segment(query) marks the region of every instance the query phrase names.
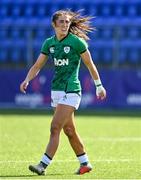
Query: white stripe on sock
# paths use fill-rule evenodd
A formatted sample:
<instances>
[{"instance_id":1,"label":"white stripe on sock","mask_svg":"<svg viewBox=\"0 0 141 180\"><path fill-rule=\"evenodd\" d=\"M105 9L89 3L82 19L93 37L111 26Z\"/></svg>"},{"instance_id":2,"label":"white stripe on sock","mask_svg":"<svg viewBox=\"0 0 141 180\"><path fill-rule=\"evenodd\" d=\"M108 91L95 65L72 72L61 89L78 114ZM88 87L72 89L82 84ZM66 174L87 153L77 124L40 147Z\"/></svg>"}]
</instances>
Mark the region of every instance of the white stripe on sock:
<instances>
[{"instance_id":1,"label":"white stripe on sock","mask_svg":"<svg viewBox=\"0 0 141 180\"><path fill-rule=\"evenodd\" d=\"M45 164L48 165L50 164L52 160L51 160L44 154L42 157L41 161Z\"/></svg>"},{"instance_id":2,"label":"white stripe on sock","mask_svg":"<svg viewBox=\"0 0 141 180\"><path fill-rule=\"evenodd\" d=\"M89 161L88 158L87 154L84 154L84 155L77 157L80 163L81 164Z\"/></svg>"}]
</instances>

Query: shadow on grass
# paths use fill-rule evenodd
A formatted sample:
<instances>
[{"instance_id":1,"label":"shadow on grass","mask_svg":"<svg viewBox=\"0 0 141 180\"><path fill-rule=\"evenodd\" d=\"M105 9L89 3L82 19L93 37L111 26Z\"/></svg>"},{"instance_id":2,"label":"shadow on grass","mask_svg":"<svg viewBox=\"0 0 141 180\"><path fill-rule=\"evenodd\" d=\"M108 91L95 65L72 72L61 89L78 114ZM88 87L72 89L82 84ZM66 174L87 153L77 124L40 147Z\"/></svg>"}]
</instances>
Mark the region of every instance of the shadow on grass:
<instances>
[{"instance_id":1,"label":"shadow on grass","mask_svg":"<svg viewBox=\"0 0 141 180\"><path fill-rule=\"evenodd\" d=\"M85 109L81 109L76 112L77 115L90 116L117 116L134 117L141 117L141 109L140 107L138 108L107 108L103 108ZM51 115L52 117L53 113L53 110L51 109L29 109L23 108L11 109L4 109L0 108L0 114L5 115L41 115L39 116L44 115L42 116Z\"/></svg>"},{"instance_id":2,"label":"shadow on grass","mask_svg":"<svg viewBox=\"0 0 141 180\"><path fill-rule=\"evenodd\" d=\"M17 178L28 177L26 178L30 177L28 178L33 177L37 176L38 175L34 174L32 175L0 175L0 178Z\"/></svg>"},{"instance_id":3,"label":"shadow on grass","mask_svg":"<svg viewBox=\"0 0 141 180\"><path fill-rule=\"evenodd\" d=\"M23 179L27 178L28 180L28 178L37 177L37 179L41 179L48 178L50 176L54 177L52 176L56 177L54 176L61 176L65 174L58 173L56 174L57 173L54 174L50 173L52 174L40 175L35 174L27 175L0 175L0 179L13 178L18 178L16 179L20 178L24 178ZM71 172L70 174L66 174L68 175L72 175Z\"/></svg>"}]
</instances>

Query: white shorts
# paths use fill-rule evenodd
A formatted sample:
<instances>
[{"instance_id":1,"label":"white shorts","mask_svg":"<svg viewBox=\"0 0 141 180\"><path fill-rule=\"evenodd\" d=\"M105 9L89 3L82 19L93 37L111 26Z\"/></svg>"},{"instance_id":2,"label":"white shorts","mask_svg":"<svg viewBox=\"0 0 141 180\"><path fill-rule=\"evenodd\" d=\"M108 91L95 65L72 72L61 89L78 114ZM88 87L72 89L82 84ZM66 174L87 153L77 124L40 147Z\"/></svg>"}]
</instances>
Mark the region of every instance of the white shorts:
<instances>
[{"instance_id":1,"label":"white shorts","mask_svg":"<svg viewBox=\"0 0 141 180\"><path fill-rule=\"evenodd\" d=\"M51 105L52 107L56 107L58 104L62 104L71 106L75 108L77 110L79 107L81 99L81 93L80 95L76 93L67 93L63 91L51 91Z\"/></svg>"}]
</instances>

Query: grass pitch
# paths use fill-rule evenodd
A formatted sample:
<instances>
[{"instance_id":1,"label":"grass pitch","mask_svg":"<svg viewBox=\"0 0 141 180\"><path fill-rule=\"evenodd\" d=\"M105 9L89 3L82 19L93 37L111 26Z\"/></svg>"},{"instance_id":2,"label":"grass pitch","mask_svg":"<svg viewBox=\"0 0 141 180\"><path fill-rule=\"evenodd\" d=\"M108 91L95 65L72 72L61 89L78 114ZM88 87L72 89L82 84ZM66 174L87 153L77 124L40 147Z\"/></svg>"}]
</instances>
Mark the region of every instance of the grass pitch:
<instances>
[{"instance_id":1,"label":"grass pitch","mask_svg":"<svg viewBox=\"0 0 141 180\"><path fill-rule=\"evenodd\" d=\"M47 142L48 144L50 124L52 116L50 115L12 115L0 115L0 179L133 179L141 179L141 117L126 117L122 116L118 117L112 116L86 116L76 115L76 121L77 129L83 140L92 165L93 165L93 171L84 175L79 176L74 174L75 170L80 166L69 144L67 139L63 133L61 134L60 145L52 163L47 169L47 173L46 176L38 176L32 173L28 169L28 165L31 164L38 163L44 152Z\"/></svg>"}]
</instances>

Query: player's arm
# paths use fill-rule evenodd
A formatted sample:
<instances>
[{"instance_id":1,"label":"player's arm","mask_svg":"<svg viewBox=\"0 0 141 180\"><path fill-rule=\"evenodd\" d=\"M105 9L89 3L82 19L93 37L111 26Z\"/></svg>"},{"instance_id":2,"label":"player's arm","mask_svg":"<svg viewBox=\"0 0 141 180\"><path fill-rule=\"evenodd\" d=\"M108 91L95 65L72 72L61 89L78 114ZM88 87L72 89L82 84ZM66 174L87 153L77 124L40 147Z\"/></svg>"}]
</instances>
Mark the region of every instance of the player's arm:
<instances>
[{"instance_id":1,"label":"player's arm","mask_svg":"<svg viewBox=\"0 0 141 180\"><path fill-rule=\"evenodd\" d=\"M92 60L91 54L90 53L88 49L86 52L85 50L85 52L81 54L81 57L84 63L88 69L91 75L91 76L93 79L96 86L96 93L97 97L101 99L105 99L106 97L106 91L103 86L101 82L99 74L97 69L95 65Z\"/></svg>"},{"instance_id":2,"label":"player's arm","mask_svg":"<svg viewBox=\"0 0 141 180\"><path fill-rule=\"evenodd\" d=\"M35 78L41 69L45 64L48 58L45 54L40 53L40 54L36 62L35 63L30 69L24 81L21 83L20 88L21 92L26 93L26 90L28 85L31 80Z\"/></svg>"}]
</instances>

